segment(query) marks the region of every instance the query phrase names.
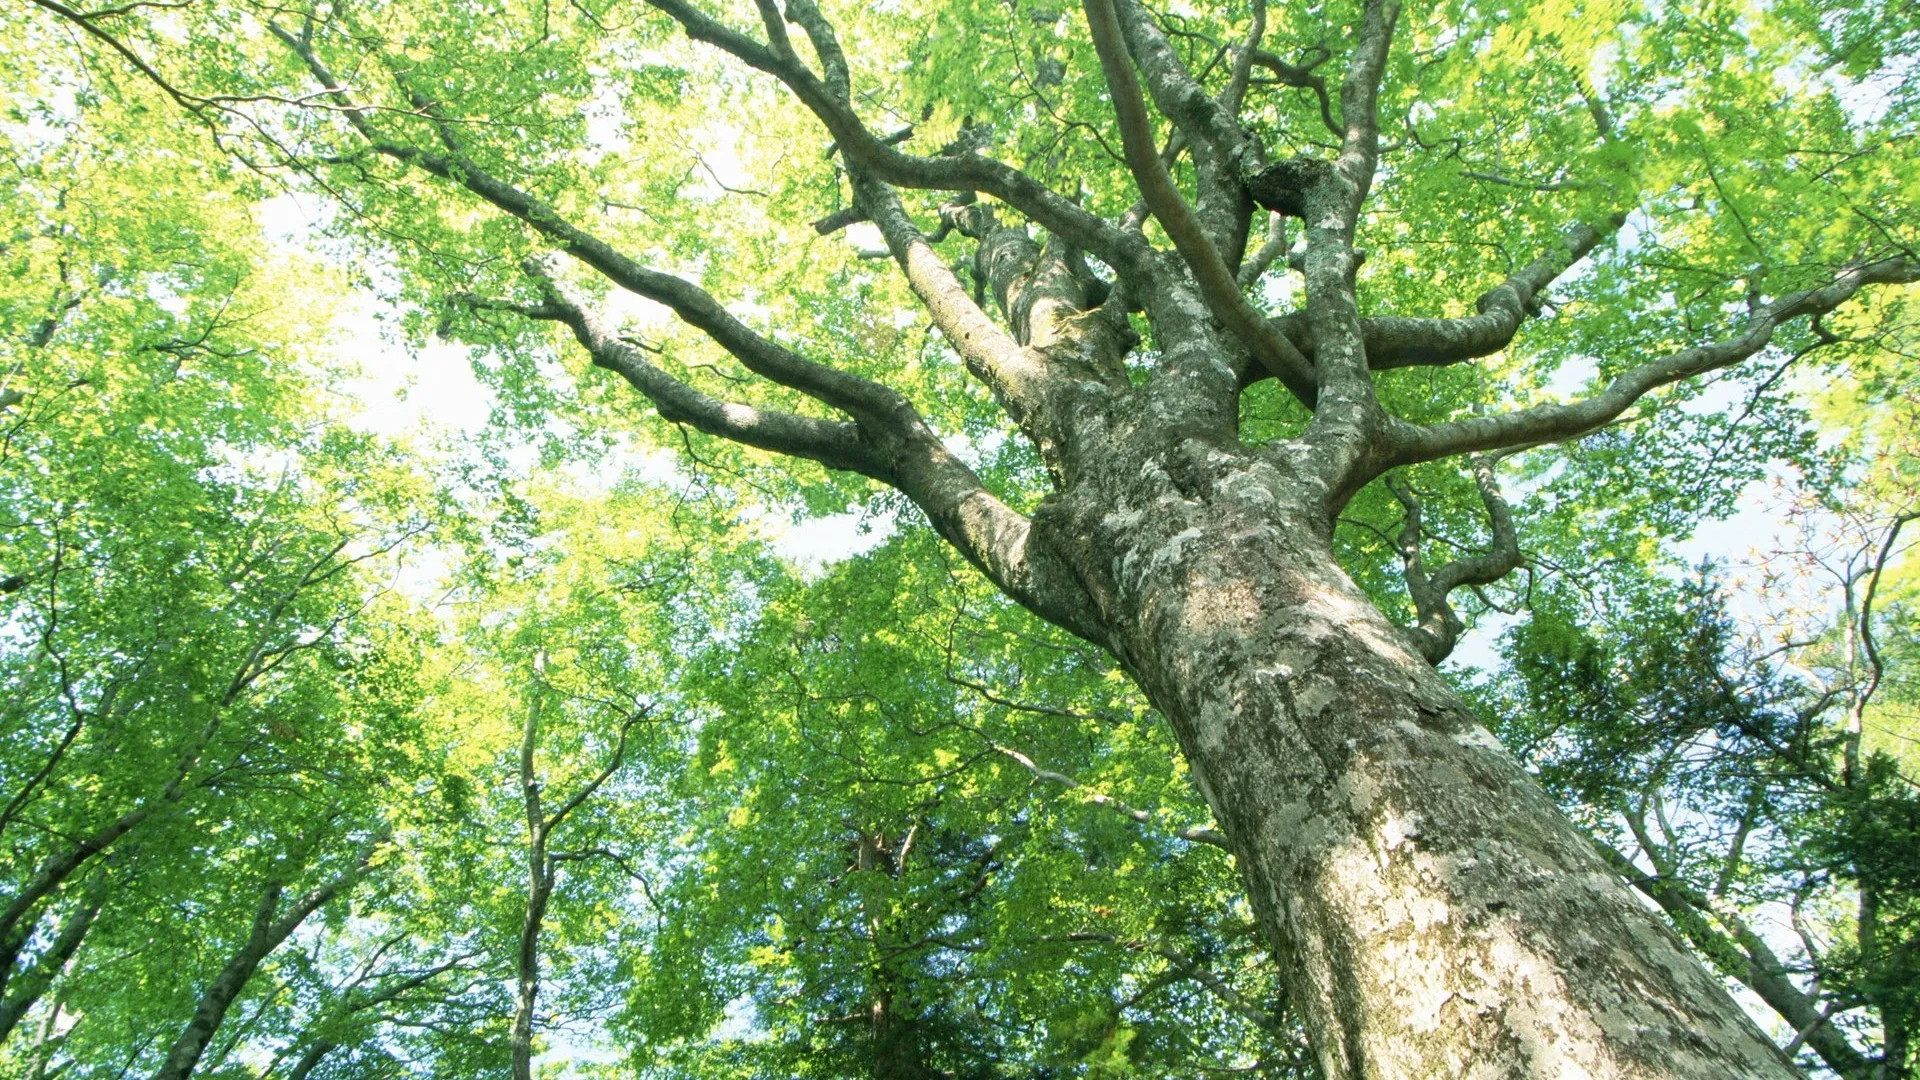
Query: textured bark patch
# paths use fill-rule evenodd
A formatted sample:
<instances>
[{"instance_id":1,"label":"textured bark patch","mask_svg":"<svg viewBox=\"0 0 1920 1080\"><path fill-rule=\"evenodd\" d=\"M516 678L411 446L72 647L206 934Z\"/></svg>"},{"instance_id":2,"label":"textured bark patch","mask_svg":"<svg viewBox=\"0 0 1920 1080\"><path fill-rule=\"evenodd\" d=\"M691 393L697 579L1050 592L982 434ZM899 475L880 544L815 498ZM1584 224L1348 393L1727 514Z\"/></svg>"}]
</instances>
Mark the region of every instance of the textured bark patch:
<instances>
[{"instance_id":1,"label":"textured bark patch","mask_svg":"<svg viewBox=\"0 0 1920 1080\"><path fill-rule=\"evenodd\" d=\"M1273 519L1273 485L1250 469L1208 472L1212 457L1194 450L1177 467L1133 466L1128 504L1152 511L1105 515L1102 534L1117 543L1101 559L1115 569L1116 645L1154 702L1169 718L1235 853L1259 919L1275 942L1330 1077L1786 1077L1772 1048L1612 876L1529 777L1333 564L1307 524Z\"/></svg>"}]
</instances>

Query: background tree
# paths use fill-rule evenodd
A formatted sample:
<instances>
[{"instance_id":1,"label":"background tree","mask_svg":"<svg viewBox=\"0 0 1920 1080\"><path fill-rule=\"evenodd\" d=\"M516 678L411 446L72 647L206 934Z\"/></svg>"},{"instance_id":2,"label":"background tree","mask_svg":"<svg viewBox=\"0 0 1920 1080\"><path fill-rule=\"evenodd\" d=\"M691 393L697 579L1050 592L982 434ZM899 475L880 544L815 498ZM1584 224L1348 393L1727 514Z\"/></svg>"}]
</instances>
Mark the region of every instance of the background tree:
<instances>
[{"instance_id":1,"label":"background tree","mask_svg":"<svg viewBox=\"0 0 1920 1080\"><path fill-rule=\"evenodd\" d=\"M725 633L762 564L723 512L703 521L686 501L627 476L603 492L585 495L552 485L516 485L500 493L511 511L477 534L462 574L458 682L444 704L443 723L467 742L457 754L478 766L471 783L492 796L461 809L461 826L482 832L492 856L464 852L477 893L519 879L493 901L514 927L499 955L516 988L502 1064L516 1077L531 1075L536 1048L548 1033L586 1040L623 997L621 977L659 911L651 882L670 872L669 817L662 801L666 780L681 767L689 739L679 688L683 658Z\"/></svg>"},{"instance_id":2,"label":"background tree","mask_svg":"<svg viewBox=\"0 0 1920 1080\"><path fill-rule=\"evenodd\" d=\"M153 115L141 104L94 93L83 72L7 63L5 290L0 295L0 424L0 566L5 566L0 835L0 1067L10 1075L141 1073L182 1076L232 1056L281 990L281 947L319 914L336 921L389 833L381 792L410 787L417 766L416 613L390 595L397 550L420 535L436 512L433 494L393 445L319 420L342 409L342 371L314 347L339 283L309 261L265 246L249 191L217 151L195 138L138 137ZM305 305L283 303L298 280Z\"/></svg>"},{"instance_id":3,"label":"background tree","mask_svg":"<svg viewBox=\"0 0 1920 1080\"><path fill-rule=\"evenodd\" d=\"M700 752L677 784L685 841L622 1027L658 1075L873 1076L1194 1075L1210 1069L1297 1076L1305 1045L1260 957L1255 933L1205 815L1152 714L1106 658L997 598L925 535L905 535L808 583L772 582L754 629L735 652L714 651L695 691L718 712L700 725ZM740 1037L715 1040L707 1034L728 1015L748 1020Z\"/></svg>"}]
</instances>

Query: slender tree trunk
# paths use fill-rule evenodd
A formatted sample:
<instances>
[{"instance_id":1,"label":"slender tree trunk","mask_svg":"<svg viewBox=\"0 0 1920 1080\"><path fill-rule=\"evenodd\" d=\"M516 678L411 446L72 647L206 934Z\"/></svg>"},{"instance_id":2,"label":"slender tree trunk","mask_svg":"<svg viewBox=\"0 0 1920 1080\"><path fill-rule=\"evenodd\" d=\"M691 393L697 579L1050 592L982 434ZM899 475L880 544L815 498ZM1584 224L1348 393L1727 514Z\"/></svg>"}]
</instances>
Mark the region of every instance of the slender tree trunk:
<instances>
[{"instance_id":1,"label":"slender tree trunk","mask_svg":"<svg viewBox=\"0 0 1920 1080\"><path fill-rule=\"evenodd\" d=\"M512 1080L531 1080L531 1065L533 1022L539 986L539 939L543 920L554 882L551 870L545 866L544 849L536 855L541 866L530 870L528 900L516 953L516 999L510 1039Z\"/></svg>"},{"instance_id":2,"label":"slender tree trunk","mask_svg":"<svg viewBox=\"0 0 1920 1080\"><path fill-rule=\"evenodd\" d=\"M34 910L75 872L149 817L156 806L150 803L129 811L64 850L46 859L0 911L0 989L4 986L39 917Z\"/></svg>"},{"instance_id":3,"label":"slender tree trunk","mask_svg":"<svg viewBox=\"0 0 1920 1080\"><path fill-rule=\"evenodd\" d=\"M527 715L520 749L519 772L528 832L526 853L527 901L516 952L516 980L515 1009L510 1032L510 1063L512 1080L531 1080L532 1032L539 985L539 941L545 912L555 883L555 872L546 850L552 824L544 813L535 758L538 744L545 657L541 652L534 660L534 678L529 682Z\"/></svg>"},{"instance_id":4,"label":"slender tree trunk","mask_svg":"<svg viewBox=\"0 0 1920 1080\"><path fill-rule=\"evenodd\" d=\"M151 797L68 847L46 858L0 910L0 988L12 969L34 926L27 916L74 873L149 818L157 810L179 800L186 791L185 782L219 728L219 712L196 735L166 781ZM230 701L220 702L223 709Z\"/></svg>"},{"instance_id":5,"label":"slender tree trunk","mask_svg":"<svg viewBox=\"0 0 1920 1080\"><path fill-rule=\"evenodd\" d=\"M288 1074L288 1080L305 1080L314 1069L339 1045L327 1039L322 1039L310 1045L297 1061Z\"/></svg>"},{"instance_id":6,"label":"slender tree trunk","mask_svg":"<svg viewBox=\"0 0 1920 1080\"><path fill-rule=\"evenodd\" d=\"M1795 1077L1793 1067L1599 856L1593 847L1336 565L1323 512L1295 501L1304 487L1267 461L1191 445L1144 465L1116 452L1112 486L1085 503L1068 497L1035 520L1046 542L1080 568L1110 630L1109 646L1172 724L1194 776L1230 841L1262 929L1275 947L1329 1077Z\"/></svg>"},{"instance_id":7,"label":"slender tree trunk","mask_svg":"<svg viewBox=\"0 0 1920 1080\"><path fill-rule=\"evenodd\" d=\"M171 1048L154 1080L183 1080L191 1074L229 1009L261 962L279 942L274 940L277 914L284 888L283 883L271 882L260 899L248 937L201 994L191 1019Z\"/></svg>"},{"instance_id":8,"label":"slender tree trunk","mask_svg":"<svg viewBox=\"0 0 1920 1080\"><path fill-rule=\"evenodd\" d=\"M85 894L69 914L48 950L26 971L10 983L10 991L0 1003L0 1045L4 1043L21 1020L51 986L82 943L104 903L107 884L106 875L99 875L89 886Z\"/></svg>"},{"instance_id":9,"label":"slender tree trunk","mask_svg":"<svg viewBox=\"0 0 1920 1080\"><path fill-rule=\"evenodd\" d=\"M44 1080L59 1039L59 1022L64 1006L64 993L56 996L52 1005L47 1011L37 1031L33 1048L28 1056L29 1065L21 1074L29 1080Z\"/></svg>"},{"instance_id":10,"label":"slender tree trunk","mask_svg":"<svg viewBox=\"0 0 1920 1080\"><path fill-rule=\"evenodd\" d=\"M936 1075L926 1064L915 1016L902 1014L898 1007L900 982L892 959L901 953L902 938L885 904L876 909L864 895L859 905L876 961L870 969L872 999L868 1006L867 1025L872 1047L870 1074L875 1080L919 1080ZM898 843L889 846L884 833L863 833L856 838L855 869L897 876L901 871Z\"/></svg>"},{"instance_id":11,"label":"slender tree trunk","mask_svg":"<svg viewBox=\"0 0 1920 1080\"><path fill-rule=\"evenodd\" d=\"M188 1080L230 1008L264 960L303 924L313 913L354 886L365 873L374 850L369 845L355 865L296 899L284 913L278 914L285 886L278 882L270 883L261 897L249 935L201 995L190 1021L170 1049L154 1080Z\"/></svg>"}]
</instances>

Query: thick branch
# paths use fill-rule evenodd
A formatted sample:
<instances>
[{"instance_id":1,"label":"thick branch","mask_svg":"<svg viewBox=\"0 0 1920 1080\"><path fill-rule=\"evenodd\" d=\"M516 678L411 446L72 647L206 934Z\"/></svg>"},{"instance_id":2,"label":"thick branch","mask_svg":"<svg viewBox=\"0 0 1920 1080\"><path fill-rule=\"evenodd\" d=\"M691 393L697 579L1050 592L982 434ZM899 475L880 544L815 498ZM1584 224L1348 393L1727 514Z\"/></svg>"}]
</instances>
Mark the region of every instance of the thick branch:
<instances>
[{"instance_id":1,"label":"thick branch","mask_svg":"<svg viewBox=\"0 0 1920 1080\"><path fill-rule=\"evenodd\" d=\"M1341 151L1334 163L1334 170L1349 187L1347 225L1350 230L1373 180L1378 154L1377 101L1400 7L1398 0L1371 0L1365 5L1359 40L1340 95L1344 131Z\"/></svg>"},{"instance_id":2,"label":"thick branch","mask_svg":"<svg viewBox=\"0 0 1920 1080\"><path fill-rule=\"evenodd\" d=\"M1196 178L1195 215L1229 269L1237 266L1244 252L1252 207L1240 175L1265 164L1264 149L1241 130L1233 107L1208 95L1175 52L1160 29L1138 0L1114 0L1114 10L1127 44L1152 99L1193 149ZM1264 31L1264 9L1256 11L1256 30ZM1242 70L1237 57L1234 71Z\"/></svg>"},{"instance_id":3,"label":"thick branch","mask_svg":"<svg viewBox=\"0 0 1920 1080\"><path fill-rule=\"evenodd\" d=\"M587 308L577 296L560 283L547 261L528 260L524 268L540 283L548 298L543 305L520 305L488 300L486 305L512 310L526 317L561 322L567 326L597 365L621 376L651 402L664 419L749 446L813 460L824 465L886 480L886 463L862 439L856 423L820 419L713 398L681 382L649 362L642 351L624 341Z\"/></svg>"},{"instance_id":4,"label":"thick branch","mask_svg":"<svg viewBox=\"0 0 1920 1080\"><path fill-rule=\"evenodd\" d=\"M1333 499L1337 502L1359 486L1384 416L1375 397L1359 320L1355 281L1361 255L1354 248L1354 230L1376 168L1378 135L1375 105L1398 10L1397 0L1367 0L1353 59L1340 93L1345 130L1341 151L1330 167L1300 161L1300 208L1305 224L1305 247L1302 266L1307 300L1307 321L1319 346L1313 364L1316 380L1316 411L1304 437L1331 452L1324 467Z\"/></svg>"},{"instance_id":5,"label":"thick branch","mask_svg":"<svg viewBox=\"0 0 1920 1080\"><path fill-rule=\"evenodd\" d=\"M1256 141L1249 139L1226 104L1208 95L1176 53L1138 0L1112 0L1114 14L1131 54L1146 79L1146 88L1157 106L1183 133L1192 145L1215 148L1236 172L1256 169L1264 164L1264 151ZM1263 23L1264 7L1260 8L1260 18Z\"/></svg>"},{"instance_id":6,"label":"thick branch","mask_svg":"<svg viewBox=\"0 0 1920 1080\"><path fill-rule=\"evenodd\" d=\"M891 253L947 341L954 347L975 377L988 387L1016 424L1024 424L1040 402L1047 372L1043 358L1026 348L988 317L908 217L896 194L886 185L855 170L853 180L857 207L878 227Z\"/></svg>"},{"instance_id":7,"label":"thick branch","mask_svg":"<svg viewBox=\"0 0 1920 1080\"><path fill-rule=\"evenodd\" d=\"M1084 0L1083 6L1112 98L1128 165L1153 215L1159 220L1193 274L1210 311L1245 343L1252 353L1303 401L1314 401L1314 374L1305 357L1247 302L1231 272L1169 177L1157 149L1142 95L1127 53L1111 0Z\"/></svg>"},{"instance_id":8,"label":"thick branch","mask_svg":"<svg viewBox=\"0 0 1920 1080\"><path fill-rule=\"evenodd\" d=\"M1920 281L1920 265L1902 256L1848 266L1826 285L1790 294L1759 310L1739 335L1709 344L1690 347L1632 369L1614 378L1600 394L1569 404L1544 404L1493 417L1467 419L1426 427L1396 422L1391 433L1390 464L1405 464L1464 453L1537 445L1577 438L1612 421L1650 391L1695 375L1735 365L1763 349L1779 327L1797 318L1822 315L1839 307L1867 285Z\"/></svg>"},{"instance_id":9,"label":"thick branch","mask_svg":"<svg viewBox=\"0 0 1920 1080\"><path fill-rule=\"evenodd\" d=\"M1568 228L1554 247L1476 299L1476 315L1454 319L1375 317L1362 320L1369 367L1376 370L1410 366L1438 366L1486 356L1507 347L1525 320L1539 313L1538 295L1569 268L1585 258L1624 222L1624 215L1615 215L1600 228L1582 223Z\"/></svg>"},{"instance_id":10,"label":"thick branch","mask_svg":"<svg viewBox=\"0 0 1920 1080\"><path fill-rule=\"evenodd\" d=\"M1001 162L972 153L920 158L897 150L867 129L842 95L798 63L785 61L767 48L719 22L684 0L648 0L649 4L677 21L691 38L717 47L755 68L779 78L820 119L847 160L866 168L875 178L898 186L929 190L982 191L1006 202L1046 229L1115 266L1131 265L1143 252L1120 229L1052 191L1023 172Z\"/></svg>"}]
</instances>

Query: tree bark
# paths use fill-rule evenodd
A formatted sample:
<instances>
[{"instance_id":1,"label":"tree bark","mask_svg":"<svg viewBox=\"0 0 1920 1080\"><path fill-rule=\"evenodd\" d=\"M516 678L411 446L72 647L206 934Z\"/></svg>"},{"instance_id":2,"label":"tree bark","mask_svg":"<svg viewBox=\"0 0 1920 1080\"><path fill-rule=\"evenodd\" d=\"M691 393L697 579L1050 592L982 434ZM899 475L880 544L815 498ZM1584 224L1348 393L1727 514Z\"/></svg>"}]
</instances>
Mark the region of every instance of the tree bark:
<instances>
[{"instance_id":1,"label":"tree bark","mask_svg":"<svg viewBox=\"0 0 1920 1080\"><path fill-rule=\"evenodd\" d=\"M529 848L530 862L535 864L529 871L528 899L516 952L516 982L515 1009L510 1031L511 1076L515 1080L531 1080L532 1032L539 985L539 940L545 911L556 879L544 855L544 844Z\"/></svg>"},{"instance_id":2,"label":"tree bark","mask_svg":"<svg viewBox=\"0 0 1920 1080\"><path fill-rule=\"evenodd\" d=\"M542 809L542 786L537 774L535 757L538 744L545 661L544 652L534 658L535 673L527 688L528 705L519 757L519 775L528 830L526 851L527 899L516 951L515 1008L510 1030L510 1069L512 1080L531 1080L532 1032L539 985L539 940L545 913L556 881L555 869L548 855L547 844L553 824Z\"/></svg>"},{"instance_id":3,"label":"tree bark","mask_svg":"<svg viewBox=\"0 0 1920 1080\"><path fill-rule=\"evenodd\" d=\"M1267 458L1191 442L1157 458L1130 457L1117 446L1095 476L1036 517L1038 539L1066 552L1099 599L1111 649L1172 724L1195 777L1230 841L1261 926L1276 950L1329 1077L1795 1077L1791 1064L1603 861L1593 847L1334 562L1324 510L1300 498L1314 489Z\"/></svg>"}]
</instances>

